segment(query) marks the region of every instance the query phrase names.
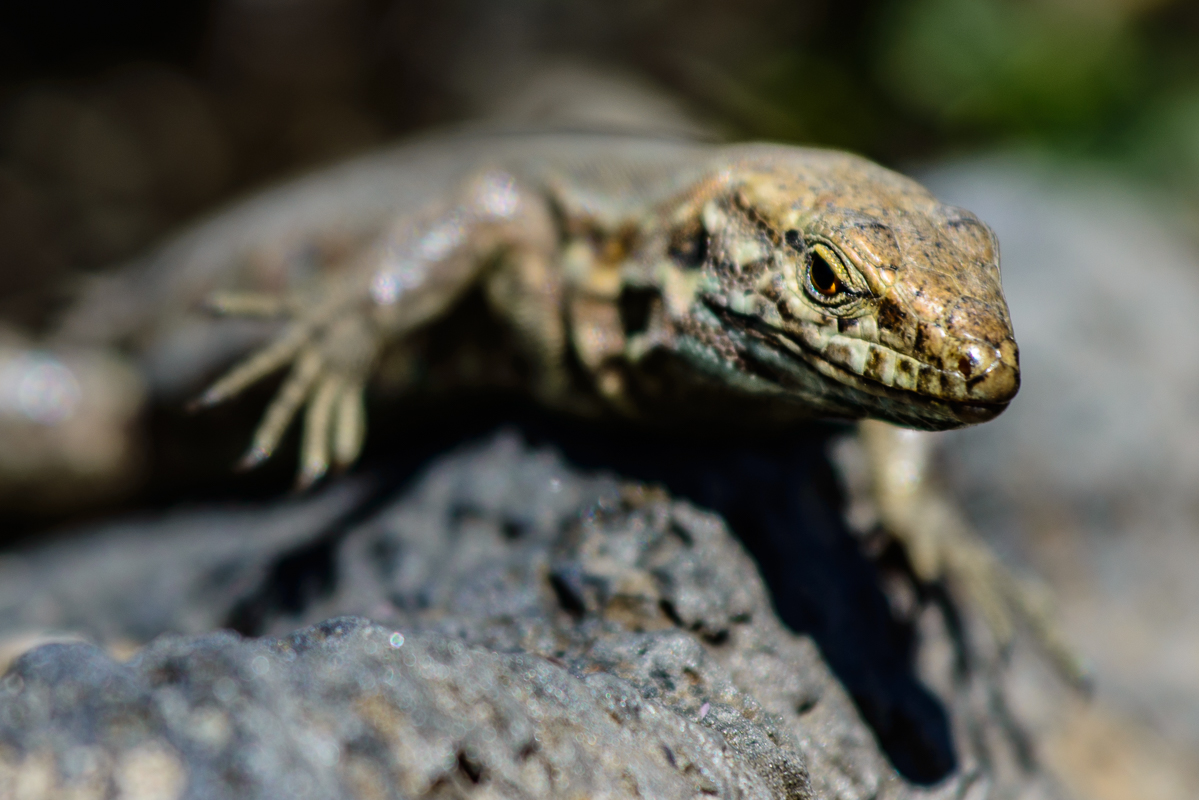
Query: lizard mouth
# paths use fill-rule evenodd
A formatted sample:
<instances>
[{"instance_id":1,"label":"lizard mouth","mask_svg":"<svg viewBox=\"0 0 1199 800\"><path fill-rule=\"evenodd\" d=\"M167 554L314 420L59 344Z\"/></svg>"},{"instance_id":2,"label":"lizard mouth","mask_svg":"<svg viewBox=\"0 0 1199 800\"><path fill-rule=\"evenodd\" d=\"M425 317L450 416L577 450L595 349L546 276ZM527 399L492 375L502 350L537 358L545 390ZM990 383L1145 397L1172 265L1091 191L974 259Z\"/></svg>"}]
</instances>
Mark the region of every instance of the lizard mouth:
<instances>
[{"instance_id":1,"label":"lizard mouth","mask_svg":"<svg viewBox=\"0 0 1199 800\"><path fill-rule=\"evenodd\" d=\"M1011 400L983 401L973 401L950 396L930 394L916 389L898 388L873 378L855 372L819 354L806 351L804 360L823 375L840 383L878 397L898 402L909 409L903 415L905 424L909 424L907 420L914 417L922 423L920 427L941 430L986 422L996 417L1006 409ZM942 371L938 371L928 365L921 365L923 369L950 378L961 377Z\"/></svg>"},{"instance_id":2,"label":"lizard mouth","mask_svg":"<svg viewBox=\"0 0 1199 800\"><path fill-rule=\"evenodd\" d=\"M1015 342L1009 338L997 348L974 340L959 343L948 340L939 360L959 366L957 370L942 369L877 343L839 333L830 334L828 327L806 326L794 331L777 328L760 319L713 305L711 309L747 334L741 341L748 357L774 376L771 380L786 392L788 382L804 383L803 373L817 372L825 381L842 387L857 396L832 402L843 409L848 405L861 410L861 416L871 416L926 430L945 430L989 421L1004 411L1020 387L1018 356Z\"/></svg>"},{"instance_id":3,"label":"lizard mouth","mask_svg":"<svg viewBox=\"0 0 1199 800\"><path fill-rule=\"evenodd\" d=\"M914 416L923 422L922 427L949 428L989 421L1004 411L1019 388L1018 359L1014 342L1007 340L999 349L970 342L951 355L950 362L962 365L960 371L941 369L877 343L840 335L828 337L820 348L814 347L801 335L775 329L772 338L787 353L799 357L825 377L863 392L908 406L905 418Z\"/></svg>"},{"instance_id":4,"label":"lizard mouth","mask_svg":"<svg viewBox=\"0 0 1199 800\"><path fill-rule=\"evenodd\" d=\"M876 343L839 335L825 339L823 348L814 347L799 333L755 326L767 346L786 361L799 361L828 380L857 393L866 416L875 416L913 427L931 430L945 430L989 421L1004 411L1020 386L1014 341L1009 353L997 352L990 358L976 358L975 351L966 355L971 374L940 369Z\"/></svg>"}]
</instances>

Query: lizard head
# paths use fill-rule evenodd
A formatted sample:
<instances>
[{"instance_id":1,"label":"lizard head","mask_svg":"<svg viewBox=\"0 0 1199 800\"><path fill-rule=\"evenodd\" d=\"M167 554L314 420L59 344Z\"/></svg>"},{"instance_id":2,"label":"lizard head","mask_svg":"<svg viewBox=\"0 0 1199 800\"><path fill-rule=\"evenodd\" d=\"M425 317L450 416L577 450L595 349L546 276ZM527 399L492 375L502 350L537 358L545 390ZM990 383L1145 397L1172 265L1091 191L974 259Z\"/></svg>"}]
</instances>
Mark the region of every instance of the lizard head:
<instances>
[{"instance_id":1,"label":"lizard head","mask_svg":"<svg viewBox=\"0 0 1199 800\"><path fill-rule=\"evenodd\" d=\"M724 174L731 176L696 208L695 221L706 239L692 309L710 324L693 326L702 338L717 329L728 336L714 348L750 381L765 381L834 416L868 416L923 429L947 429L990 420L1006 407L1019 388L1018 352L1000 282L997 241L992 231L970 212L942 204L915 182L863 159L840 153L780 147L751 150L743 165Z\"/></svg>"}]
</instances>

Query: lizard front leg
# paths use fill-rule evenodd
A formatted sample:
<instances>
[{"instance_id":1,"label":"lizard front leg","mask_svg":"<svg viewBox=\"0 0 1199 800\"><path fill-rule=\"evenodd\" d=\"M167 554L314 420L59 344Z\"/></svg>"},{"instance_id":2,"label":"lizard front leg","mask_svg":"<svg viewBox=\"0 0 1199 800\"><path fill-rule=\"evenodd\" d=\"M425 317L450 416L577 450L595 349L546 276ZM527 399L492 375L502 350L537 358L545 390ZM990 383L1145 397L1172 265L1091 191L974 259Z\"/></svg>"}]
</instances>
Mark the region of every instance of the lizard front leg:
<instances>
[{"instance_id":1,"label":"lizard front leg","mask_svg":"<svg viewBox=\"0 0 1199 800\"><path fill-rule=\"evenodd\" d=\"M872 419L859 423L859 434L867 460L872 498L882 527L902 544L916 577L925 582L945 580L967 595L977 607L1001 650L1006 650L1014 635L1013 613L1022 616L1065 678L1076 686L1085 688L1089 680L1085 669L1059 631L1051 613L1048 592L1040 585L1018 578L1005 567L969 523L949 495L935 485L933 478L931 434L905 429Z\"/></svg>"},{"instance_id":2,"label":"lizard front leg","mask_svg":"<svg viewBox=\"0 0 1199 800\"><path fill-rule=\"evenodd\" d=\"M216 381L196 402L205 407L228 399L288 363L292 370L269 406L241 464L252 467L270 458L296 414L305 407L299 486L308 486L320 479L331 466L344 467L355 461L361 449L365 430L363 391L383 343L400 339L443 314L509 252L548 254L557 245L551 216L544 199L503 171L485 171L465 183L454 199L431 207L420 215L397 220L376 239L364 255L349 267L287 295L224 293L210 298L209 304L217 313L285 318L289 323L279 336Z\"/></svg>"}]
</instances>

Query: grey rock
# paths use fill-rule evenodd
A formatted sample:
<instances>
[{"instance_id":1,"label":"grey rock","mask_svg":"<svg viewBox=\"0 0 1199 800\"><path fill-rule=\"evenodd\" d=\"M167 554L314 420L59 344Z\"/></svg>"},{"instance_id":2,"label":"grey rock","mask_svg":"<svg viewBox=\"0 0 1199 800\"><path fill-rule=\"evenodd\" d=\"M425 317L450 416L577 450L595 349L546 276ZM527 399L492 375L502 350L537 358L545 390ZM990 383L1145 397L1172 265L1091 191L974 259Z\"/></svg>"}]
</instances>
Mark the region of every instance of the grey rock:
<instances>
[{"instance_id":1,"label":"grey rock","mask_svg":"<svg viewBox=\"0 0 1199 800\"><path fill-rule=\"evenodd\" d=\"M671 498L662 489L574 471L550 450L530 450L515 434L501 434L488 443L438 458L417 482L362 521L331 528L326 524L357 490L352 483L315 497L232 514L239 524L204 529L213 512L179 512L136 533L120 526L82 540L109 559L97 565L87 591L65 592L66 576L84 574L66 546L18 557L56 580L33 578L24 585L24 602L9 604L3 631L71 627L101 644L158 636L124 664L90 644L49 644L19 657L3 679L0 707L0 786L88 787L98 797L147 785L164 797L679 797L912 798L1056 796L1034 766L1019 764L1019 744L997 714L988 673L950 674L939 685L960 739L959 769L933 788L914 787L894 770L814 643L780 624L755 566L718 517ZM335 574L304 603L284 602L268 591L283 562L324 547ZM262 522L292 518L291 532L239 553L258 582L218 580L239 556L229 537L234 530L250 535L256 514ZM167 541L190 542L174 563L144 544L151 528ZM262 636L196 633L234 619ZM130 614L137 597L157 610ZM932 646L952 647L945 633Z\"/></svg>"},{"instance_id":2,"label":"grey rock","mask_svg":"<svg viewBox=\"0 0 1199 800\"><path fill-rule=\"evenodd\" d=\"M40 754L53 754L61 789L114 782L113 769L128 752L162 752L177 763L176 797L304 798L461 796L538 797L592 796L610 793L649 797L735 797L808 796L800 791L772 793L788 763L779 759L774 772L739 757L719 731L684 718L643 697L634 686L611 675L573 676L565 669L531 655L497 653L438 636L408 635L359 618L340 618L280 639L245 640L228 633L159 639L124 666L90 645L48 645L23 657L5 679L9 699L0 710L10 775L42 763ZM79 752L93 752L90 765L76 766Z\"/></svg>"},{"instance_id":3,"label":"grey rock","mask_svg":"<svg viewBox=\"0 0 1199 800\"><path fill-rule=\"evenodd\" d=\"M363 495L363 486L347 482L312 498L275 504L265 508L202 509L136 517L86 528L46 546L0 555L0 629L8 638L20 631L73 630L101 642L128 641L141 643L163 632L201 633L221 627L229 601L256 585L279 552L311 538Z\"/></svg>"}]
</instances>

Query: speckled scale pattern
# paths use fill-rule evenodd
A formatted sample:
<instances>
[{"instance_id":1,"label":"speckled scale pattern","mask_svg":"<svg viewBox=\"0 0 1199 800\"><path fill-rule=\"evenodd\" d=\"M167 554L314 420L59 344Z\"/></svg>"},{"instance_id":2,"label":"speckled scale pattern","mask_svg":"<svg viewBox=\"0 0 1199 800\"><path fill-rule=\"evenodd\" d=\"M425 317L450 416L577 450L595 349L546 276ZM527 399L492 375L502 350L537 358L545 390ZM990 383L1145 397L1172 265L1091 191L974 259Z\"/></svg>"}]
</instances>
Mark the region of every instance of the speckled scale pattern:
<instances>
[{"instance_id":1,"label":"speckled scale pattern","mask_svg":"<svg viewBox=\"0 0 1199 800\"><path fill-rule=\"evenodd\" d=\"M1003 409L1018 387L1018 356L999 279L997 246L990 230L968 211L943 205L915 182L849 154L766 145L723 148L713 160L723 168L724 186L714 191L706 222L715 245L710 280L722 290L704 301L731 309L724 322L731 327L746 322L741 312L752 309L754 336L766 328L799 347L784 347L822 377L814 379L796 364L785 366L793 385L809 385L807 403L833 417L844 412L820 402L817 395L838 395L837 405L857 406L863 415L928 428L954 427L988 419ZM850 291L841 298L820 298L806 282L806 271L816 250L837 261L840 278ZM812 384L824 378L841 385L819 391ZM748 264L738 255L759 252Z\"/></svg>"},{"instance_id":2,"label":"speckled scale pattern","mask_svg":"<svg viewBox=\"0 0 1199 800\"><path fill-rule=\"evenodd\" d=\"M670 419L685 401L687 417L717 425L752 421L754 403L789 409L769 418L869 417L936 430L984 421L1001 412L1018 388L1017 352L999 281L997 248L991 232L968 212L942 205L915 182L863 159L839 152L763 144L716 146L674 139L607 134L470 131L426 137L254 197L185 234L82 300L63 325L65 338L134 345L147 363L169 364L176 384L212 371L248 340L201 347L195 342L219 341L231 321L206 319L198 308L217 291L227 312L272 309L276 327L258 333L259 349L201 399L224 401L269 372L292 365L292 374L264 419L248 459L268 458L293 414L305 414L305 480L317 480L330 464L353 461L361 441L360 395L385 348L417 340L424 329L455 314L461 298L480 287L500 323L513 331L511 356L526 363L533 396L562 410ZM842 294L825 298L813 290L807 273L816 256L834 261ZM656 296L645 329L630 330L621 303L632 292ZM742 399L744 411L732 413L698 387L706 382ZM704 245L680 257L680 235ZM177 357L183 330L190 357Z\"/></svg>"}]
</instances>

